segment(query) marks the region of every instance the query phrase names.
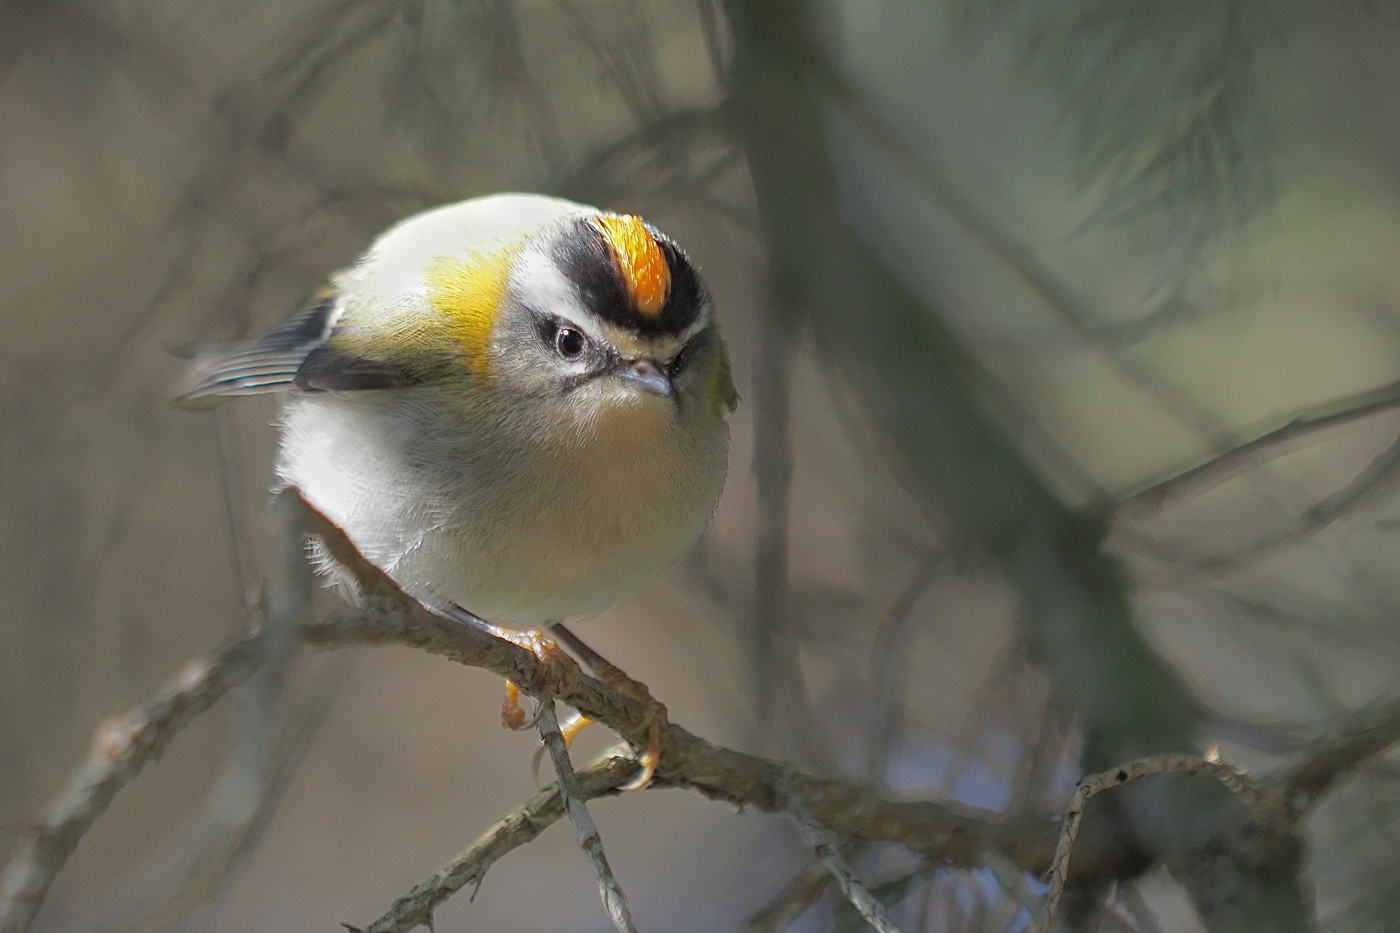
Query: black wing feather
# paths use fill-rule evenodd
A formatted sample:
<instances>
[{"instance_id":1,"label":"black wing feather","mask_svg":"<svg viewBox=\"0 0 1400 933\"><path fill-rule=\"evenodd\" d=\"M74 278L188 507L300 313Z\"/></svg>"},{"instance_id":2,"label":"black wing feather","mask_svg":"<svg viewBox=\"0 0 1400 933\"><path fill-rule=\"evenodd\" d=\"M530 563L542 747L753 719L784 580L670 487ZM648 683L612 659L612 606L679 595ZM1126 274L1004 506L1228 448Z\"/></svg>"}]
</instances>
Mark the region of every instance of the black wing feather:
<instances>
[{"instance_id":1,"label":"black wing feather","mask_svg":"<svg viewBox=\"0 0 1400 933\"><path fill-rule=\"evenodd\" d=\"M311 350L295 374L293 382L296 390L304 392L333 391L354 391L395 388L411 385L418 381L403 369L391 363L343 352L323 343Z\"/></svg>"},{"instance_id":2,"label":"black wing feather","mask_svg":"<svg viewBox=\"0 0 1400 933\"><path fill-rule=\"evenodd\" d=\"M231 397L263 394L293 388L297 373L310 354L329 337L340 310L340 294L334 286L328 286L318 292L299 310L276 328L256 338L214 344L195 351L182 393L170 403L180 409L195 411L214 407Z\"/></svg>"}]
</instances>

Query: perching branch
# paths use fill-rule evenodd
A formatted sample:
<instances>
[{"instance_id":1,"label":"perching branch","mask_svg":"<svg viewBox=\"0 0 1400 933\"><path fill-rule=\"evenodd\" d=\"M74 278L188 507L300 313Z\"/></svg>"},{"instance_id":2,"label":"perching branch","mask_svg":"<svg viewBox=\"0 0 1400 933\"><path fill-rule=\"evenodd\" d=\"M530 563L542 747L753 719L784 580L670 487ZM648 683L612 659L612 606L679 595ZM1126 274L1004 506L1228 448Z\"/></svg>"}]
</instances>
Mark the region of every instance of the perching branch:
<instances>
[{"instance_id":1,"label":"perching branch","mask_svg":"<svg viewBox=\"0 0 1400 933\"><path fill-rule=\"evenodd\" d=\"M1048 865L1055 831L1049 821L1032 818L1002 818L991 812L953 803L888 801L853 782L799 774L781 763L715 746L671 722L662 736L660 761L652 787L684 787L713 799L773 812L785 812L794 795L814 820L839 836L899 843L916 852L942 859L952 866L973 866L983 840L991 840L1019 865L1032 870ZM526 693L539 694L551 679L544 663L528 649L428 609L403 592L383 572L368 562L330 520L303 503L307 532L321 540L328 554L350 572L361 588L360 605L302 630L307 643L325 647L394 644L415 647L466 665L489 670L517 684ZM645 746L650 718L643 705L585 674L554 697L617 732L636 746ZM302 502L294 489L281 493Z\"/></svg>"}]
</instances>

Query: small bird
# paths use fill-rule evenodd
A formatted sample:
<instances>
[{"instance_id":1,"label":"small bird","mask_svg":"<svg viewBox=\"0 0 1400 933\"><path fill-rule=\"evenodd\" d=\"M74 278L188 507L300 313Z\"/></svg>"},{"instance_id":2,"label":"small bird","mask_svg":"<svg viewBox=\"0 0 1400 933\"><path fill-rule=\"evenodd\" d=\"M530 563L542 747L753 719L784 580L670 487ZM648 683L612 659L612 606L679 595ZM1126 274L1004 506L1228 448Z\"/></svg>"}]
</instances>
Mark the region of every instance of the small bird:
<instances>
[{"instance_id":1,"label":"small bird","mask_svg":"<svg viewBox=\"0 0 1400 933\"><path fill-rule=\"evenodd\" d=\"M481 618L522 629L585 620L631 597L678 560L704 530L713 513L726 476L729 416L738 401L710 298L692 262L672 240L641 219L539 195L501 193L427 211L394 225L285 323L260 337L199 351L176 407L198 410L230 397L285 391L276 474L340 527L365 555L409 593L432 607L464 609Z\"/></svg>"}]
</instances>

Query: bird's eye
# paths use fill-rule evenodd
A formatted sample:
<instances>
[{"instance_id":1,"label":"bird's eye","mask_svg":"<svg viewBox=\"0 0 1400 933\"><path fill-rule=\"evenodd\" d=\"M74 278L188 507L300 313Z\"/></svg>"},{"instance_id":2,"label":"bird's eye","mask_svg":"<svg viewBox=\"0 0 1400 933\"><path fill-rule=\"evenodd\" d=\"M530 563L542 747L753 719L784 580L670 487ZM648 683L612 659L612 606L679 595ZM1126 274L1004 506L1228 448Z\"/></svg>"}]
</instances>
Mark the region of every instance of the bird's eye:
<instances>
[{"instance_id":1,"label":"bird's eye","mask_svg":"<svg viewBox=\"0 0 1400 933\"><path fill-rule=\"evenodd\" d=\"M578 330L567 327L560 327L554 337L554 345L561 356L567 359L574 359L581 355L584 349L586 341L584 335Z\"/></svg>"},{"instance_id":2,"label":"bird's eye","mask_svg":"<svg viewBox=\"0 0 1400 933\"><path fill-rule=\"evenodd\" d=\"M698 340L692 340L681 348L666 366L667 372L670 378L674 379L680 375L689 364L693 355L693 349Z\"/></svg>"}]
</instances>

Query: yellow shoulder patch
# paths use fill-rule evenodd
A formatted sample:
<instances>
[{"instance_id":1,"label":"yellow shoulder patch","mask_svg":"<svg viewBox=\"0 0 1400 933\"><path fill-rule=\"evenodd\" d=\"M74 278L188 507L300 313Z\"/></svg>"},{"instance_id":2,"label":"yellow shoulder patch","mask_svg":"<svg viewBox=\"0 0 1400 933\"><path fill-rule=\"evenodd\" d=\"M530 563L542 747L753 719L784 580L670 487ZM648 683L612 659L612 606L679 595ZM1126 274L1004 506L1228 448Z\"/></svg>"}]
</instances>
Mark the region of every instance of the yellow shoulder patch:
<instances>
[{"instance_id":1,"label":"yellow shoulder patch","mask_svg":"<svg viewBox=\"0 0 1400 933\"><path fill-rule=\"evenodd\" d=\"M488 344L506 289L509 272L515 249L507 248L495 253L471 255L463 258L441 257L432 263L425 272L425 279L429 287L428 300L431 306L450 321L450 329L472 374L483 374L490 366Z\"/></svg>"},{"instance_id":2,"label":"yellow shoulder patch","mask_svg":"<svg viewBox=\"0 0 1400 933\"><path fill-rule=\"evenodd\" d=\"M670 286L670 271L663 252L641 219L634 215L605 215L591 219L591 223L599 230L612 253L628 292L638 312L649 317L658 314L664 306Z\"/></svg>"}]
</instances>

